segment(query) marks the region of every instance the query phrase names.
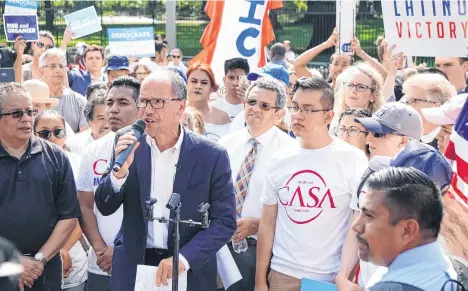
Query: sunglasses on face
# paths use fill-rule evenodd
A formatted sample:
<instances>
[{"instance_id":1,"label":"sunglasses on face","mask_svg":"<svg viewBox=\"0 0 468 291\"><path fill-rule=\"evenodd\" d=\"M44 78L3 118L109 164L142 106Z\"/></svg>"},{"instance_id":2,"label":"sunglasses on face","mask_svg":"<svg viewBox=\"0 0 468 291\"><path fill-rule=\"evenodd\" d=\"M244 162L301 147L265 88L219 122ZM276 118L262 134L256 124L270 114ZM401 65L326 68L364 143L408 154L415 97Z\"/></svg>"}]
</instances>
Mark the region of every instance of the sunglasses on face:
<instances>
[{"instance_id":1,"label":"sunglasses on face","mask_svg":"<svg viewBox=\"0 0 468 291\"><path fill-rule=\"evenodd\" d=\"M2 113L1 112L0 117L10 115L12 118L17 119L21 119L24 115L25 114L30 117L33 117L39 111L36 109L28 109L26 110L20 110L14 111L7 113Z\"/></svg>"},{"instance_id":2,"label":"sunglasses on face","mask_svg":"<svg viewBox=\"0 0 468 291\"><path fill-rule=\"evenodd\" d=\"M177 58L177 59L182 57L179 55L174 55L171 57L176 58Z\"/></svg>"},{"instance_id":3,"label":"sunglasses on face","mask_svg":"<svg viewBox=\"0 0 468 291\"><path fill-rule=\"evenodd\" d=\"M39 41L37 41L36 44L39 48L43 48L45 47L46 49L50 49L54 47L50 45L45 45L45 44Z\"/></svg>"},{"instance_id":4,"label":"sunglasses on face","mask_svg":"<svg viewBox=\"0 0 468 291\"><path fill-rule=\"evenodd\" d=\"M269 104L265 102L258 101L253 99L249 99L245 101L248 105L253 107L254 106L258 104L260 109L262 109L264 111L270 111L272 109L276 109L279 107L274 107Z\"/></svg>"},{"instance_id":5,"label":"sunglasses on face","mask_svg":"<svg viewBox=\"0 0 468 291\"><path fill-rule=\"evenodd\" d=\"M58 139L65 137L65 129L61 128L57 128L53 130L42 130L38 132L35 133L41 138L47 140L48 140L52 137L52 133L56 138L60 138Z\"/></svg>"}]
</instances>

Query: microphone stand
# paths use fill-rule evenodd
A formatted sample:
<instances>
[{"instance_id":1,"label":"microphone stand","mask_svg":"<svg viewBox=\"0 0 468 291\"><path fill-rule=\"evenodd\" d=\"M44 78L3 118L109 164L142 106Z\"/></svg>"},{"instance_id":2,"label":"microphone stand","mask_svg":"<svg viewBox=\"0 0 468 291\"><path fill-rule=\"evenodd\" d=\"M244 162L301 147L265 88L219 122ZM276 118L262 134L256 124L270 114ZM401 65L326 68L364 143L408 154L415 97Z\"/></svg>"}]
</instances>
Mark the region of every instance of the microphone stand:
<instances>
[{"instance_id":1,"label":"microphone stand","mask_svg":"<svg viewBox=\"0 0 468 291\"><path fill-rule=\"evenodd\" d=\"M168 223L166 222L174 223L175 230L173 240L174 245L173 266L172 291L178 291L179 267L179 260L180 238L180 223L188 224L190 226L196 226L200 227L204 229L208 228L210 223L208 210L211 204L206 203L202 203L198 206L197 211L201 214L202 218L201 222L191 220L180 220L180 211L182 204L180 201L180 195L176 193L173 193L170 198L166 206L170 211L174 213L174 219L163 217L153 217L153 205L157 202L156 198L152 198L148 197L145 202L147 206L147 215L146 220L152 221L156 220L162 223Z\"/></svg>"}]
</instances>

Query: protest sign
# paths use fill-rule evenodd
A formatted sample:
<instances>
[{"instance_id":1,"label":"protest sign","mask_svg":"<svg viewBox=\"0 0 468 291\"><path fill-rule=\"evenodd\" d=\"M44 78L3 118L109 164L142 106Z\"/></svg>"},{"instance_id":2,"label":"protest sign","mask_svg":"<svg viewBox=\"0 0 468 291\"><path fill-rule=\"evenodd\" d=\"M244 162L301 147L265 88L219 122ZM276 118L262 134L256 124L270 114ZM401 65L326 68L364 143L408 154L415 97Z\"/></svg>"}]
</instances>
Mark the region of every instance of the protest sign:
<instances>
[{"instance_id":1,"label":"protest sign","mask_svg":"<svg viewBox=\"0 0 468 291\"><path fill-rule=\"evenodd\" d=\"M38 35L38 24L37 15L3 15L5 33L7 37L7 42L14 42L18 36L22 36L24 40L29 41L37 41L39 36Z\"/></svg>"},{"instance_id":2,"label":"protest sign","mask_svg":"<svg viewBox=\"0 0 468 291\"><path fill-rule=\"evenodd\" d=\"M351 40L355 37L356 21L356 0L336 0L336 26L338 30L339 34L339 39L340 41L338 46L336 49L336 53L340 54L347 53L353 53L351 50Z\"/></svg>"},{"instance_id":3,"label":"protest sign","mask_svg":"<svg viewBox=\"0 0 468 291\"><path fill-rule=\"evenodd\" d=\"M153 27L132 27L130 28L108 28L108 35L110 51L110 55L122 55L133 56L138 58L143 57L155 57L155 51L154 34Z\"/></svg>"},{"instance_id":4,"label":"protest sign","mask_svg":"<svg viewBox=\"0 0 468 291\"><path fill-rule=\"evenodd\" d=\"M468 1L464 0L421 0L417 1L413 0L395 0L391 1L381 1L384 20L385 35L388 43L391 45L396 44L397 46L394 53L403 52L407 55L414 56L427 56L464 57L468 57Z\"/></svg>"},{"instance_id":5,"label":"protest sign","mask_svg":"<svg viewBox=\"0 0 468 291\"><path fill-rule=\"evenodd\" d=\"M86 8L69 14L64 16L65 20L71 31L73 39L75 39L97 32L102 30L102 28L99 20L94 5Z\"/></svg>"},{"instance_id":6,"label":"protest sign","mask_svg":"<svg viewBox=\"0 0 468 291\"><path fill-rule=\"evenodd\" d=\"M4 14L7 15L33 15L37 13L38 4L38 0L6 0L5 3L5 7Z\"/></svg>"},{"instance_id":7,"label":"protest sign","mask_svg":"<svg viewBox=\"0 0 468 291\"><path fill-rule=\"evenodd\" d=\"M15 81L14 72L13 68L0 68L0 83L4 83L13 82Z\"/></svg>"}]
</instances>

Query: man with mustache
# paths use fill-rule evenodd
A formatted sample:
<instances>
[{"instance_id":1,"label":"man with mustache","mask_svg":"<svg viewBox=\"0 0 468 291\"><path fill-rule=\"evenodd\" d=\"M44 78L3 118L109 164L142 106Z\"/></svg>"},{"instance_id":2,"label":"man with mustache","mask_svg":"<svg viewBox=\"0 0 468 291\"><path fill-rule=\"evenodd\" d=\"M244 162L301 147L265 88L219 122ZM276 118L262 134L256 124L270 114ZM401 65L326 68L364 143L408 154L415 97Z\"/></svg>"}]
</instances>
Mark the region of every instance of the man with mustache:
<instances>
[{"instance_id":1,"label":"man with mustache","mask_svg":"<svg viewBox=\"0 0 468 291\"><path fill-rule=\"evenodd\" d=\"M105 104L105 113L111 132L98 140L87 148L82 160L79 176L77 182L78 196L83 217L81 223L82 228L92 247L88 262L88 274L87 291L101 291L109 290L110 273L112 268L113 246L114 239L121 225L123 214L122 207L112 215L104 216L96 209L94 201L94 194L102 176L106 171L113 152L116 131L132 124L138 119L138 108L135 101L139 97L140 87L140 82L133 77L123 76L114 80L110 85Z\"/></svg>"}]
</instances>

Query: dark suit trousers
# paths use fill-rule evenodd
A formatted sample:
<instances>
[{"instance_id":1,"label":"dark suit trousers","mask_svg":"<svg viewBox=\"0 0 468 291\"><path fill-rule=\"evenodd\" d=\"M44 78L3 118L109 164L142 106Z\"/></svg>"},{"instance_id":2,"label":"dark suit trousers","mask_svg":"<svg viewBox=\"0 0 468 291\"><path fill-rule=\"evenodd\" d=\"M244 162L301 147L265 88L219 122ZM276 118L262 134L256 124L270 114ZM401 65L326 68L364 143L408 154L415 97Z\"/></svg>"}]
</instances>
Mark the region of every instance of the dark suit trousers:
<instances>
[{"instance_id":1,"label":"dark suit trousers","mask_svg":"<svg viewBox=\"0 0 468 291\"><path fill-rule=\"evenodd\" d=\"M227 244L231 253L242 276L242 280L234 284L227 289L227 291L253 291L255 286L256 259L256 255L257 249L256 240L248 238L248 248L246 252L242 253L238 253L234 252L231 242Z\"/></svg>"},{"instance_id":2,"label":"dark suit trousers","mask_svg":"<svg viewBox=\"0 0 468 291\"><path fill-rule=\"evenodd\" d=\"M158 249L153 249L146 249L145 261L145 265L154 266L159 266L160 261L162 260L170 257L168 250Z\"/></svg>"}]
</instances>

